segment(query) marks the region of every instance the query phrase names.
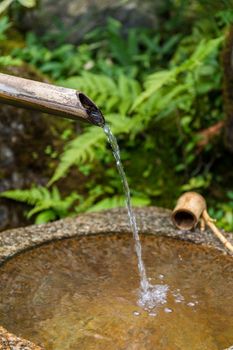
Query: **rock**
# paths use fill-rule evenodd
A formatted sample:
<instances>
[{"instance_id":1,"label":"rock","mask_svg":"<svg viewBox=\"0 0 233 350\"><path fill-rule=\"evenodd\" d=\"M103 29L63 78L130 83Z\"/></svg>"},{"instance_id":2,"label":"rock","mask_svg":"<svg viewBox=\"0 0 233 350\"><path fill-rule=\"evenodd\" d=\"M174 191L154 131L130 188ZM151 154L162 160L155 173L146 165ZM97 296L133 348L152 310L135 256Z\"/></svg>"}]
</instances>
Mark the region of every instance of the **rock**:
<instances>
[{"instance_id":1,"label":"rock","mask_svg":"<svg viewBox=\"0 0 233 350\"><path fill-rule=\"evenodd\" d=\"M23 251L41 244L54 240L92 234L125 233L131 233L131 229L129 225L126 209L121 208L119 209L114 209L101 212L84 214L80 215L76 218L68 218L51 223L42 225L34 225L7 231L0 232L0 264L10 257ZM182 231L174 228L171 219L171 211L163 208L149 207L151 208L136 208L135 211L139 228L141 233L148 233L160 236L166 236L196 243L214 248L225 254L230 254L219 240L215 237L211 231L207 230L204 233L197 229L194 231ZM233 244L233 235L230 233L224 233L225 237Z\"/></svg>"},{"instance_id":2,"label":"rock","mask_svg":"<svg viewBox=\"0 0 233 350\"><path fill-rule=\"evenodd\" d=\"M20 17L19 26L24 30L31 30L39 34L53 34L60 31L63 27L63 32L66 37L66 42L77 43L83 38L85 34L94 29L105 24L108 17L112 17L122 22L125 28L138 26L149 27L155 27L157 22L156 17L156 6L152 0L147 0L142 2L139 0L132 0L125 2L113 2L110 0L72 0L68 1L64 0L57 0L55 6L53 0L40 0L38 7L29 11L25 11Z\"/></svg>"},{"instance_id":3,"label":"rock","mask_svg":"<svg viewBox=\"0 0 233 350\"><path fill-rule=\"evenodd\" d=\"M44 349L26 340L20 338L10 333L5 329L2 327L0 327L0 350L42 350Z\"/></svg>"},{"instance_id":4,"label":"rock","mask_svg":"<svg viewBox=\"0 0 233 350\"><path fill-rule=\"evenodd\" d=\"M84 235L105 234L107 235L113 233L124 234L131 231L128 220L126 209L114 209L98 213L83 214L76 218L69 218L45 225L35 225L23 228L5 231L0 233L0 263L17 254L23 251L50 241L52 240ZM210 231L201 232L197 229L194 231L181 231L174 228L171 219L171 211L166 209L150 207L152 208L143 208L135 210L141 234L142 233L148 233L153 235L170 237L192 242L218 249L220 254L226 254L228 253L223 246L213 235ZM16 341L21 341L24 346L20 349L41 349L30 344L10 334L0 328L0 350L15 350L20 348L15 347ZM232 233L225 233L226 237L233 243ZM13 340L12 347L8 346L7 342L9 338ZM71 330L74 329L71 323ZM231 350L231 347L224 350ZM181 324L184 320L180 320Z\"/></svg>"}]
</instances>

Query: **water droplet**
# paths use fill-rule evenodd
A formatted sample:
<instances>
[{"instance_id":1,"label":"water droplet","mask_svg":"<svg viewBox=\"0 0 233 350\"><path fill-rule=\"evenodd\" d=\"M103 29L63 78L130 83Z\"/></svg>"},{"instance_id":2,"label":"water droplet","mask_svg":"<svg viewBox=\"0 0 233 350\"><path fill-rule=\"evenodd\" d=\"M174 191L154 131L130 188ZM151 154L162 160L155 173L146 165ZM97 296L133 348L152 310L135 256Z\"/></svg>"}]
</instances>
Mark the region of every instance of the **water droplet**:
<instances>
[{"instance_id":1,"label":"water droplet","mask_svg":"<svg viewBox=\"0 0 233 350\"><path fill-rule=\"evenodd\" d=\"M167 313L172 313L174 311L170 308L164 308L164 312Z\"/></svg>"},{"instance_id":2,"label":"water droplet","mask_svg":"<svg viewBox=\"0 0 233 350\"><path fill-rule=\"evenodd\" d=\"M150 285L145 289L141 291L140 296L138 301L138 305L143 308L152 310L155 307L159 305L165 304L167 301L167 295L169 288L169 286L160 284L161 285Z\"/></svg>"},{"instance_id":3,"label":"water droplet","mask_svg":"<svg viewBox=\"0 0 233 350\"><path fill-rule=\"evenodd\" d=\"M157 315L157 313L155 312L149 312L148 315L152 317L156 317Z\"/></svg>"},{"instance_id":4,"label":"water droplet","mask_svg":"<svg viewBox=\"0 0 233 350\"><path fill-rule=\"evenodd\" d=\"M180 294L180 289L177 289L173 291L172 294L174 298L176 303L182 303L185 299L181 293Z\"/></svg>"},{"instance_id":5,"label":"water droplet","mask_svg":"<svg viewBox=\"0 0 233 350\"><path fill-rule=\"evenodd\" d=\"M196 306L195 305L195 303L194 302L191 302L187 303L187 306L192 307Z\"/></svg>"},{"instance_id":6,"label":"water droplet","mask_svg":"<svg viewBox=\"0 0 233 350\"><path fill-rule=\"evenodd\" d=\"M133 312L134 316L140 316L140 312L136 311Z\"/></svg>"}]
</instances>

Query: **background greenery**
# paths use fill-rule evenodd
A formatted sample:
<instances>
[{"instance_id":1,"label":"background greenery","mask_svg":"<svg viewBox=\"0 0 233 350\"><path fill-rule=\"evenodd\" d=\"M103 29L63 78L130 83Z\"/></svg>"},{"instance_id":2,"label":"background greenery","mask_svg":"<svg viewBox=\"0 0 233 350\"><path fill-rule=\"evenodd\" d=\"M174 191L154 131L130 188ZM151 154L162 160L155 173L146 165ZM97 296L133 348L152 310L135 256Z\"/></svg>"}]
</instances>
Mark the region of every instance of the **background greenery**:
<instances>
[{"instance_id":1,"label":"background greenery","mask_svg":"<svg viewBox=\"0 0 233 350\"><path fill-rule=\"evenodd\" d=\"M150 205L163 206L172 208L177 198L183 191L196 190L205 196L210 208L210 214L216 217L220 226L228 230L233 230L232 154L226 152L222 135L217 135L203 145L201 131L224 120L223 81L223 73L221 55L226 34L233 20L232 6L226 1L216 1L214 6L208 1L164 1L159 8L159 29L131 28L126 33L120 22L109 17L105 28L99 28L89 33L78 46L65 43L65 32L38 37L31 32L18 34L20 39L15 40L14 23L9 15L9 9L15 1L5 1L0 19L0 39L2 50L0 58L0 66L29 64L50 79L53 83L82 90L96 102L118 139L126 172L132 192L134 205ZM34 216L37 224L85 211L100 210L124 205L121 183L105 136L101 128L85 125L76 133L71 122L60 136L64 143L64 151L60 154L49 146L44 150L54 161L53 175L46 188L33 186L31 189L8 191L0 195L27 203L33 208L27 213L28 217ZM77 190L71 194L62 191L64 177L71 177L71 169L76 169ZM34 1L18 1L17 5L34 6Z\"/></svg>"}]
</instances>

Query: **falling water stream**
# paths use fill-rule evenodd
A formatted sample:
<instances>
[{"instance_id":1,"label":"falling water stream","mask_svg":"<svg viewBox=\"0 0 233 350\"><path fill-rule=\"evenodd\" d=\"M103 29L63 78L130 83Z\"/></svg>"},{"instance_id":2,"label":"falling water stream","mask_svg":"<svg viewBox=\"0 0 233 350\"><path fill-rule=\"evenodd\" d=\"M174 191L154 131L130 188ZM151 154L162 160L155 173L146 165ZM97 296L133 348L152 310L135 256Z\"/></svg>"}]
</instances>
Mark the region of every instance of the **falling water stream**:
<instances>
[{"instance_id":1,"label":"falling water stream","mask_svg":"<svg viewBox=\"0 0 233 350\"><path fill-rule=\"evenodd\" d=\"M120 150L117 141L110 128L108 124L105 124L104 128L103 128L106 135L111 146L116 163L117 168L122 181L125 197L127 210L135 244L135 250L137 257L138 263L138 267L140 278L140 290L138 304L147 310L151 310L158 305L166 303L166 298L168 290L168 285L161 284L155 285L151 285L147 277L146 270L143 260L142 255L142 249L135 214L132 207L130 191L128 183L124 169L121 161Z\"/></svg>"}]
</instances>

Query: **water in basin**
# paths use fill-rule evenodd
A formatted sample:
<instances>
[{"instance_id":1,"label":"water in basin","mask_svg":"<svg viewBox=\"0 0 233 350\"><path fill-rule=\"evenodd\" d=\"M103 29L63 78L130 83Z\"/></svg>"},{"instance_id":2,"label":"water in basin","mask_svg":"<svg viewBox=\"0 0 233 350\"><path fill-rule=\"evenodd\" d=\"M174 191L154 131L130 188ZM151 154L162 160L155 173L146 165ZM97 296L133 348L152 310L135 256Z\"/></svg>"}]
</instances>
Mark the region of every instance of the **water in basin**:
<instances>
[{"instance_id":1,"label":"water in basin","mask_svg":"<svg viewBox=\"0 0 233 350\"><path fill-rule=\"evenodd\" d=\"M101 349L116 350L221 350L233 344L233 306L232 301L233 279L233 258L223 256L212 250L191 244L166 238L142 235L143 253L144 262L153 285L167 286L165 299L161 299L161 303L148 313L137 304L138 300L139 276L137 272L137 258L134 252L133 242L130 235L106 235L100 236L89 236L58 241L41 246L17 256L5 263L0 269L0 323L10 331L44 346L49 350L78 350Z\"/></svg>"}]
</instances>

